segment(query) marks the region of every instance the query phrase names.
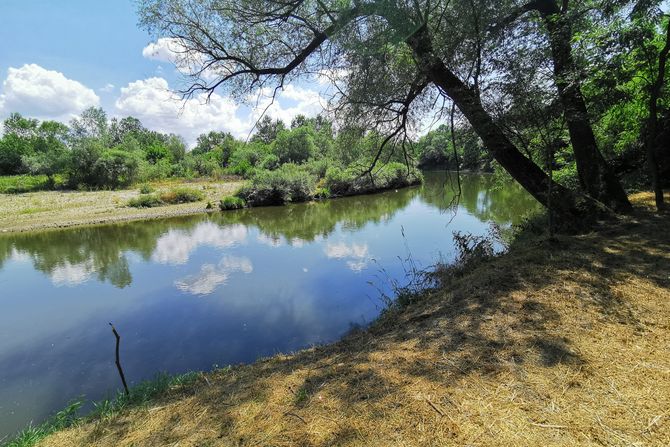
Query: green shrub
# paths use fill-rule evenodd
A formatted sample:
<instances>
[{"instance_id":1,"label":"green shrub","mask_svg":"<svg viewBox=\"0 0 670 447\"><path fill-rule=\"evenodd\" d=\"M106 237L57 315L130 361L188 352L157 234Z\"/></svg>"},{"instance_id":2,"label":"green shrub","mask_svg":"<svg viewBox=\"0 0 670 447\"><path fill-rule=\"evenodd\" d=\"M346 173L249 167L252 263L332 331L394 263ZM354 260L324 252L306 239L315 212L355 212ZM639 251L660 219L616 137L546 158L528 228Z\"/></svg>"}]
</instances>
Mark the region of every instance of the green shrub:
<instances>
[{"instance_id":1,"label":"green shrub","mask_svg":"<svg viewBox=\"0 0 670 447\"><path fill-rule=\"evenodd\" d=\"M227 196L222 199L219 204L219 207L222 211L227 210L239 209L244 208L246 204L244 200L239 197L233 196Z\"/></svg>"},{"instance_id":2,"label":"green shrub","mask_svg":"<svg viewBox=\"0 0 670 447\"><path fill-rule=\"evenodd\" d=\"M309 200L313 197L311 191L315 182L315 178L305 170L293 164L286 164L274 171L260 171L255 174L249 183L242 188L236 195L245 200L250 206L279 205L292 202L301 202Z\"/></svg>"},{"instance_id":3,"label":"green shrub","mask_svg":"<svg viewBox=\"0 0 670 447\"><path fill-rule=\"evenodd\" d=\"M324 179L325 186L332 194L337 196L346 195L355 179L355 176L338 167L332 167L327 169Z\"/></svg>"},{"instance_id":4,"label":"green shrub","mask_svg":"<svg viewBox=\"0 0 670 447\"><path fill-rule=\"evenodd\" d=\"M190 188L176 188L169 191L160 194L160 199L164 202L168 204L178 204L196 202L204 199L204 192Z\"/></svg>"},{"instance_id":5,"label":"green shrub","mask_svg":"<svg viewBox=\"0 0 670 447\"><path fill-rule=\"evenodd\" d=\"M155 192L155 190L151 185L147 184L142 184L139 190L140 194L150 194L154 192Z\"/></svg>"},{"instance_id":6,"label":"green shrub","mask_svg":"<svg viewBox=\"0 0 670 447\"><path fill-rule=\"evenodd\" d=\"M143 194L138 197L130 199L128 202L128 206L138 208L148 208L160 206L164 204L164 203L158 195L152 194Z\"/></svg>"},{"instance_id":7,"label":"green shrub","mask_svg":"<svg viewBox=\"0 0 670 447\"><path fill-rule=\"evenodd\" d=\"M327 170L324 179L323 186L330 191L332 196L342 196L371 193L384 190L404 187L420 183L422 179L420 171L413 167L408 168L405 164L396 162L387 164L374 169L372 174L362 174L361 169L357 170L352 168L346 170L336 167L332 167Z\"/></svg>"}]
</instances>

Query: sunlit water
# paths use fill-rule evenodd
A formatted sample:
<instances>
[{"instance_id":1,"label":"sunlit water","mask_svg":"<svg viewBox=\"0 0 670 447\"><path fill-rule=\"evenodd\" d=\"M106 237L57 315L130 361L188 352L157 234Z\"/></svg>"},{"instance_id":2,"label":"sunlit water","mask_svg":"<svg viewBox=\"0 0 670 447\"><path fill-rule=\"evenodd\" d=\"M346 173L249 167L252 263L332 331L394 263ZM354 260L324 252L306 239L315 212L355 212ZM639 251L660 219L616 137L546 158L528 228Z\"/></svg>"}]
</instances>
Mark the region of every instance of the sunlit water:
<instances>
[{"instance_id":1,"label":"sunlit water","mask_svg":"<svg viewBox=\"0 0 670 447\"><path fill-rule=\"evenodd\" d=\"M410 256L420 267L428 267L438 260L449 261L454 258L453 231L486 234L491 222L506 225L518 222L537 207L530 196L515 185L494 188L490 177L479 175L462 176L462 192L457 208L451 207L454 185L441 173L428 173L425 186L373 195L282 207L254 209L189 217L0 237L0 440L32 421L37 423L75 398L99 399L110 396L121 385L114 364L114 338L107 323L113 322L122 336L121 355L126 375L131 385L161 372L177 373L251 361L261 357L335 340L353 327L370 323L384 307L378 289L387 290L389 279L403 279L406 272L399 258Z\"/></svg>"}]
</instances>

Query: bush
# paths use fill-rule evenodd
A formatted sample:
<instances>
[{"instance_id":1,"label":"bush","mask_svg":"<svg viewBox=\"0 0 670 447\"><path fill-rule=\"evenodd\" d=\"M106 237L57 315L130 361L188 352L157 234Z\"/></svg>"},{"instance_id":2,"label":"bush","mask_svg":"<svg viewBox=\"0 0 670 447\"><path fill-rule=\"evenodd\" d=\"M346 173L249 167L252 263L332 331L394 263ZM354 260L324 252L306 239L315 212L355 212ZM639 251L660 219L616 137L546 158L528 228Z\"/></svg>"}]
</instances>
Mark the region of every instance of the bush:
<instances>
[{"instance_id":1,"label":"bush","mask_svg":"<svg viewBox=\"0 0 670 447\"><path fill-rule=\"evenodd\" d=\"M130 199L127 206L139 208L147 208L160 206L168 204L178 204L196 202L204 199L204 194L200 191L188 188L176 188L169 191L159 194L143 194L136 198Z\"/></svg>"},{"instance_id":2,"label":"bush","mask_svg":"<svg viewBox=\"0 0 670 447\"><path fill-rule=\"evenodd\" d=\"M148 208L160 206L164 204L164 203L158 195L152 194L143 194L138 197L128 200L128 206L138 208Z\"/></svg>"},{"instance_id":3,"label":"bush","mask_svg":"<svg viewBox=\"0 0 670 447\"><path fill-rule=\"evenodd\" d=\"M332 167L327 169L324 179L324 187L330 191L332 195L338 196L347 195L355 178L354 174L349 173L338 167Z\"/></svg>"},{"instance_id":4,"label":"bush","mask_svg":"<svg viewBox=\"0 0 670 447\"><path fill-rule=\"evenodd\" d=\"M231 210L244 208L246 204L244 200L238 197L233 196L223 197L219 204L219 207L222 211L227 210Z\"/></svg>"},{"instance_id":5,"label":"bush","mask_svg":"<svg viewBox=\"0 0 670 447\"><path fill-rule=\"evenodd\" d=\"M301 163L307 161L316 151L313 132L308 126L303 126L292 130L286 130L279 132L275 141L273 151L278 157L281 163Z\"/></svg>"},{"instance_id":6,"label":"bush","mask_svg":"<svg viewBox=\"0 0 670 447\"><path fill-rule=\"evenodd\" d=\"M171 204L178 204L196 202L204 199L204 192L190 188L176 188L169 191L160 194L160 198L164 203Z\"/></svg>"},{"instance_id":7,"label":"bush","mask_svg":"<svg viewBox=\"0 0 670 447\"><path fill-rule=\"evenodd\" d=\"M230 156L228 167L228 173L242 176L246 178L250 178L254 176L255 168L260 167L262 162L269 153L269 148L265 145L261 143L253 143L239 148Z\"/></svg>"},{"instance_id":8,"label":"bush","mask_svg":"<svg viewBox=\"0 0 670 447\"><path fill-rule=\"evenodd\" d=\"M327 170L324 178L323 187L327 188L333 196L342 196L371 193L384 190L404 187L420 183L422 179L421 173L415 168L407 166L401 163L390 163L374 170L372 176L368 174L362 175L360 170L349 169L345 170L336 167L332 167Z\"/></svg>"},{"instance_id":9,"label":"bush","mask_svg":"<svg viewBox=\"0 0 670 447\"><path fill-rule=\"evenodd\" d=\"M116 188L129 185L135 181L138 173L139 163L138 157L134 154L116 149L108 149L103 151L94 164L93 169L96 177L92 183L89 183L90 186L97 186L105 188Z\"/></svg>"},{"instance_id":10,"label":"bush","mask_svg":"<svg viewBox=\"0 0 670 447\"><path fill-rule=\"evenodd\" d=\"M147 184L142 184L144 185L141 185L139 190L140 194L149 194L154 192L155 190L151 185Z\"/></svg>"},{"instance_id":11,"label":"bush","mask_svg":"<svg viewBox=\"0 0 670 447\"><path fill-rule=\"evenodd\" d=\"M313 197L311 191L315 182L315 178L306 171L293 164L286 164L274 171L260 171L255 174L249 183L242 188L236 195L245 200L250 206L279 205L292 202L301 202L309 200Z\"/></svg>"}]
</instances>

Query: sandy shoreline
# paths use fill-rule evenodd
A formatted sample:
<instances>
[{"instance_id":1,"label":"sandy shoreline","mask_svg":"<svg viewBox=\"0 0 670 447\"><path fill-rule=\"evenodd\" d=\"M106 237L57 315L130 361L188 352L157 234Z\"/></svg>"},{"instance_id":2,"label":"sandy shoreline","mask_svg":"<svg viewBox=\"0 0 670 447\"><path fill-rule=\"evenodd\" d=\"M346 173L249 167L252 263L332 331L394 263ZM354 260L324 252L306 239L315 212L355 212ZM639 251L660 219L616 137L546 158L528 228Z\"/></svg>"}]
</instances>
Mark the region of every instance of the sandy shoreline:
<instances>
[{"instance_id":1,"label":"sandy shoreline","mask_svg":"<svg viewBox=\"0 0 670 447\"><path fill-rule=\"evenodd\" d=\"M149 208L133 208L125 206L129 199L139 196L138 189L130 190L82 192L70 191L47 191L19 194L0 194L0 234L5 234L60 229L78 226L85 226L182 216L218 211L218 202L222 197L233 194L241 185L242 181L212 182L207 180L196 182L173 182L155 185L157 191L165 191L177 187L187 187L201 190L205 195L205 199L198 202ZM211 210L205 209L209 201L215 208Z\"/></svg>"}]
</instances>

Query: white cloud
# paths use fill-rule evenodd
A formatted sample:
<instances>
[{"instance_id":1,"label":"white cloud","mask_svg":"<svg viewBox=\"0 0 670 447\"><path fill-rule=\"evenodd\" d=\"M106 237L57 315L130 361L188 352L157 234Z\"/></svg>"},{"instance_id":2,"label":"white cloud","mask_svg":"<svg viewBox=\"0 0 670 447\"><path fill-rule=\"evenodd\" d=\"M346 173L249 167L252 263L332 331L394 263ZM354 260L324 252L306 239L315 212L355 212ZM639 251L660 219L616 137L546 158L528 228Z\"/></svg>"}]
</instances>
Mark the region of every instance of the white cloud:
<instances>
[{"instance_id":1,"label":"white cloud","mask_svg":"<svg viewBox=\"0 0 670 447\"><path fill-rule=\"evenodd\" d=\"M50 274L51 280L54 285L58 287L63 286L73 287L81 284L89 280L95 271L92 259L87 261L82 263L72 264L68 261L66 261L52 270Z\"/></svg>"},{"instance_id":2,"label":"white cloud","mask_svg":"<svg viewBox=\"0 0 670 447\"><path fill-rule=\"evenodd\" d=\"M0 94L0 116L6 116L13 112L18 112L33 117L44 119L68 120L88 107L99 105L100 100L94 91L76 81L66 78L62 73L44 68L35 64L26 64L19 68L10 67L7 76L2 85L2 94Z\"/></svg>"},{"instance_id":3,"label":"white cloud","mask_svg":"<svg viewBox=\"0 0 670 447\"><path fill-rule=\"evenodd\" d=\"M327 100L321 96L319 92L315 90L289 84L282 90L277 92L277 97L273 102L272 97L273 89L264 89L260 91L258 95L247 99L255 106L252 115L254 124L264 111L266 115L274 119L280 119L288 125L296 115L304 115L308 117L312 117L323 111L327 104ZM293 105L287 105L286 100L292 101Z\"/></svg>"},{"instance_id":4,"label":"white cloud","mask_svg":"<svg viewBox=\"0 0 670 447\"><path fill-rule=\"evenodd\" d=\"M184 100L169 89L168 83L164 78L155 77L147 79L135 81L121 88L121 94L114 104L118 113L125 115L131 115L140 119L145 126L153 130L181 135L191 146L199 134L214 130L228 131L239 138L249 130L250 125L237 116L238 107L231 99L223 97L215 93L210 97L208 103L205 95L197 95L192 98Z\"/></svg>"},{"instance_id":5,"label":"white cloud","mask_svg":"<svg viewBox=\"0 0 670 447\"><path fill-rule=\"evenodd\" d=\"M267 109L266 114L275 119L281 119L288 125L296 115L314 116L322 111L325 100L314 90L290 85L286 87L277 100L270 106L271 100L266 90L254 101L249 101L254 105L251 111L241 109L232 99L213 92L208 101L205 94L198 94L186 100L171 90L167 80L161 77L153 77L143 80L135 81L120 89L121 93L115 104L118 115L131 115L140 119L145 126L153 130L181 135L191 147L199 135L213 130L226 131L239 138L246 138L259 117ZM293 104L286 105L287 101Z\"/></svg>"},{"instance_id":6,"label":"white cloud","mask_svg":"<svg viewBox=\"0 0 670 447\"><path fill-rule=\"evenodd\" d=\"M365 269L371 259L369 252L368 244L358 244L354 243L348 246L345 242L340 242L336 244L328 243L324 249L327 257L333 259L338 259L347 260L346 264L352 271L359 272Z\"/></svg>"},{"instance_id":7,"label":"white cloud","mask_svg":"<svg viewBox=\"0 0 670 447\"><path fill-rule=\"evenodd\" d=\"M196 73L204 64L204 60L201 53L189 51L179 38L159 38L156 42L152 42L143 49L142 54L145 58L161 62L167 62L175 66L178 71L183 74L188 75ZM202 74L203 78L211 80L216 76L216 69L206 69Z\"/></svg>"},{"instance_id":8,"label":"white cloud","mask_svg":"<svg viewBox=\"0 0 670 447\"><path fill-rule=\"evenodd\" d=\"M179 57L179 53L183 52L183 48L178 39L170 38L159 38L156 42L152 42L143 49L142 53L143 57L151 60L155 60L163 62L169 62L175 64Z\"/></svg>"},{"instance_id":9,"label":"white cloud","mask_svg":"<svg viewBox=\"0 0 670 447\"><path fill-rule=\"evenodd\" d=\"M225 285L231 273L238 272L248 274L253 271L253 266L251 262L248 258L244 257L243 258L230 256L225 256L217 266L210 264L203 265L199 273L175 282L175 286L183 292L195 295L209 295L221 285Z\"/></svg>"},{"instance_id":10,"label":"white cloud","mask_svg":"<svg viewBox=\"0 0 670 447\"><path fill-rule=\"evenodd\" d=\"M152 260L159 263L177 265L188 263L191 253L201 246L209 246L219 248L225 248L233 246L246 241L247 235L247 229L242 225L234 225L222 227L210 222L206 222L196 226L193 230L171 230L162 236L157 240L156 247L152 255Z\"/></svg>"}]
</instances>

